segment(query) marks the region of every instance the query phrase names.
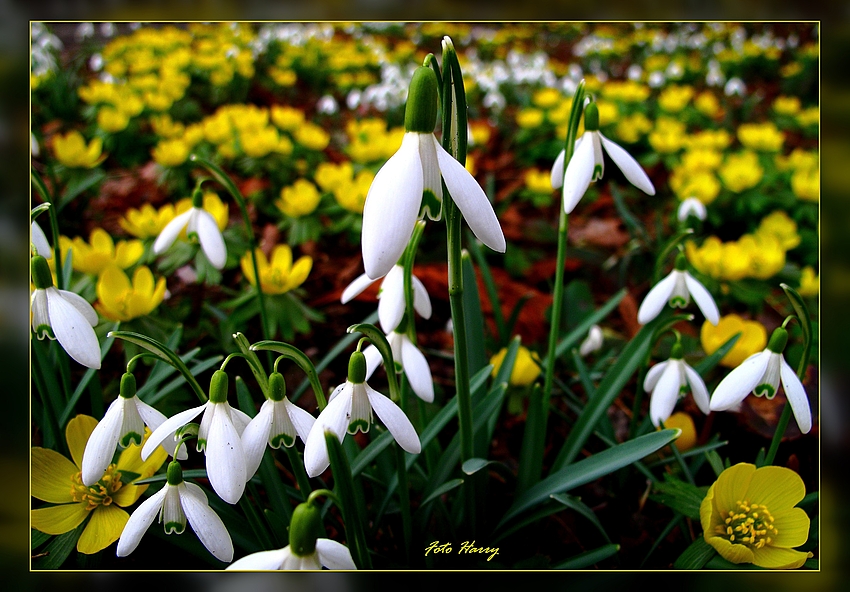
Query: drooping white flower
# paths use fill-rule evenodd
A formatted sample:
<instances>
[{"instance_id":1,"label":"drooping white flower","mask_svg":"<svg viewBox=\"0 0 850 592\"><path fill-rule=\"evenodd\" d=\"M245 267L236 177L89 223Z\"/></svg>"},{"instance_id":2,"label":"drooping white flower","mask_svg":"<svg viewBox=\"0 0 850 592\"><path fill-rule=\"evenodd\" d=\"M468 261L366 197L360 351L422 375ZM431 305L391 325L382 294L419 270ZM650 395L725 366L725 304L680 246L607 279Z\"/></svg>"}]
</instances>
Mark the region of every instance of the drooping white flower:
<instances>
[{"instance_id":1,"label":"drooping white flower","mask_svg":"<svg viewBox=\"0 0 850 592\"><path fill-rule=\"evenodd\" d=\"M142 459L146 460L153 451L168 438L173 438L175 431L203 413L198 433L197 450L204 450L206 458L206 472L211 484L217 495L230 504L235 504L241 497L248 479L246 459L240 436L252 419L243 412L227 404L227 374L220 370L214 373L211 382L209 399L205 404L176 414L165 421L150 435L142 450Z\"/></svg>"},{"instance_id":2,"label":"drooping white flower","mask_svg":"<svg viewBox=\"0 0 850 592\"><path fill-rule=\"evenodd\" d=\"M229 534L220 517L210 508L206 495L198 485L182 481L182 469L177 461L172 461L168 468L166 485L142 503L133 513L125 525L117 546L117 556L124 557L132 553L155 518L164 523L164 529L167 534L184 532L187 522L205 547L220 561L229 562L233 559L233 545Z\"/></svg>"},{"instance_id":3,"label":"drooping white flower","mask_svg":"<svg viewBox=\"0 0 850 592\"><path fill-rule=\"evenodd\" d=\"M714 411L724 411L729 410L740 404L747 395L752 392L757 396L766 396L769 400L775 396L781 383L800 430L804 434L810 432L812 425L811 410L805 390L800 380L784 358L783 353L787 340L787 331L780 327L775 330L766 349L750 356L724 378L716 388L710 399L710 409Z\"/></svg>"},{"instance_id":4,"label":"drooping white flower","mask_svg":"<svg viewBox=\"0 0 850 592\"><path fill-rule=\"evenodd\" d=\"M121 378L119 395L112 403L89 437L81 463L83 485L90 486L100 480L111 462L117 446L124 448L133 443L141 445L144 438L146 424L154 432L166 419L165 415L136 397L136 382L133 374L125 373ZM166 439L161 443L170 456L174 456L176 444L172 439ZM185 448L180 448L177 458L183 460L188 457Z\"/></svg>"},{"instance_id":5,"label":"drooping white flower","mask_svg":"<svg viewBox=\"0 0 850 592\"><path fill-rule=\"evenodd\" d=\"M394 361L396 365L401 367L406 375L411 387L418 397L426 402L434 402L434 388L432 376L427 360L420 350L405 333L391 331L386 337L391 347ZM366 379L368 380L383 361L380 351L373 345L369 345L363 353L366 358L367 368Z\"/></svg>"},{"instance_id":6,"label":"drooping white flower","mask_svg":"<svg viewBox=\"0 0 850 592\"><path fill-rule=\"evenodd\" d=\"M655 365L647 372L643 387L646 392L651 393L650 406L650 418L654 426L658 427L660 423L667 420L672 413L678 399L684 396L690 390L698 407L705 414L709 414L709 397L706 385L698 373L681 358L681 345L675 344L670 359Z\"/></svg>"},{"instance_id":7,"label":"drooping white flower","mask_svg":"<svg viewBox=\"0 0 850 592\"><path fill-rule=\"evenodd\" d=\"M506 246L504 236L491 204L486 195L472 175L440 145L433 133L437 110L437 77L430 68L420 67L415 72L411 82L405 117L405 134L400 148L377 173L367 194L364 207L362 229L362 249L365 272L370 279L377 279L387 274L398 261L410 240L417 219L427 214L430 219L439 219L441 215L442 197L441 176L454 201L476 237L493 250L504 253Z\"/></svg>"},{"instance_id":8,"label":"drooping white flower","mask_svg":"<svg viewBox=\"0 0 850 592\"><path fill-rule=\"evenodd\" d=\"M700 220L705 220L707 215L706 207L698 198L691 197L682 201L679 206L677 213L677 217L680 222L685 222L691 214Z\"/></svg>"},{"instance_id":9,"label":"drooping white flower","mask_svg":"<svg viewBox=\"0 0 850 592\"><path fill-rule=\"evenodd\" d=\"M676 260L676 268L651 289L640 306L638 312L638 321L642 324L648 323L660 313L666 303L674 307L683 308L688 305L692 295L700 310L708 321L715 326L719 323L719 311L713 298L705 287L685 270L686 262L685 255L680 253Z\"/></svg>"},{"instance_id":10,"label":"drooping white flower","mask_svg":"<svg viewBox=\"0 0 850 592\"><path fill-rule=\"evenodd\" d=\"M246 474L249 480L259 467L267 444L274 448L279 448L282 444L286 447L293 446L298 435L305 443L316 419L311 414L290 402L285 395L285 385L283 377L280 373L274 371L269 378L270 388L270 398L265 401L257 414L249 423L241 435L246 461Z\"/></svg>"},{"instance_id":11,"label":"drooping white flower","mask_svg":"<svg viewBox=\"0 0 850 592\"><path fill-rule=\"evenodd\" d=\"M32 221L31 226L31 242L37 254L48 259L52 258L52 250L44 232L36 221Z\"/></svg>"},{"instance_id":12,"label":"drooping white flower","mask_svg":"<svg viewBox=\"0 0 850 592\"><path fill-rule=\"evenodd\" d=\"M604 339L603 333L600 327L594 324L590 329L587 336L580 345L579 352L580 356L585 356L594 351L598 350L602 347Z\"/></svg>"},{"instance_id":13,"label":"drooping white flower","mask_svg":"<svg viewBox=\"0 0 850 592\"><path fill-rule=\"evenodd\" d=\"M622 172L628 181L649 195L655 195L654 187L645 171L630 154L616 143L608 139L598 131L598 110L595 103L591 102L585 109L585 132L576 141L573 155L564 171L565 151L561 151L554 162L551 172L551 181L553 189L563 188L563 204L566 213L570 213L582 198L591 182L602 178L604 171L603 148Z\"/></svg>"},{"instance_id":14,"label":"drooping white flower","mask_svg":"<svg viewBox=\"0 0 850 592\"><path fill-rule=\"evenodd\" d=\"M405 313L404 280L404 271L402 266L395 264L384 277L378 294L379 304L378 309L379 321L383 330L388 333L397 328ZM422 282L415 275L411 277L413 290L414 309L424 318L431 318L432 308L429 296ZM341 302L345 304L361 293L375 281L364 273L351 282L342 293Z\"/></svg>"},{"instance_id":15,"label":"drooping white flower","mask_svg":"<svg viewBox=\"0 0 850 592\"><path fill-rule=\"evenodd\" d=\"M400 408L386 396L374 390L365 382L366 364L364 353L353 352L349 365L349 376L346 382L338 386L332 394L327 405L317 418L306 441L304 456L305 468L310 477L318 476L330 465L325 435L326 430L333 433L342 441L346 432L356 434L358 430L367 433L371 427L373 411L380 418L399 445L408 452L418 454L421 450L420 440L411 422Z\"/></svg>"},{"instance_id":16,"label":"drooping white flower","mask_svg":"<svg viewBox=\"0 0 850 592\"><path fill-rule=\"evenodd\" d=\"M101 368L101 354L98 339L93 329L98 323L97 313L87 301L76 293L55 288L46 259L37 254L31 261L32 277L35 288L31 297L31 322L33 331L39 339L49 338L56 339L72 359L87 367L97 369Z\"/></svg>"},{"instance_id":17,"label":"drooping white flower","mask_svg":"<svg viewBox=\"0 0 850 592\"><path fill-rule=\"evenodd\" d=\"M165 226L155 241L153 247L153 252L158 255L163 253L170 247L185 228L189 236L196 235L203 251L210 263L217 269L223 269L227 256L226 246L222 234L214 217L202 207L203 203L202 192L197 189L193 196L193 206L187 211L178 215Z\"/></svg>"}]
</instances>

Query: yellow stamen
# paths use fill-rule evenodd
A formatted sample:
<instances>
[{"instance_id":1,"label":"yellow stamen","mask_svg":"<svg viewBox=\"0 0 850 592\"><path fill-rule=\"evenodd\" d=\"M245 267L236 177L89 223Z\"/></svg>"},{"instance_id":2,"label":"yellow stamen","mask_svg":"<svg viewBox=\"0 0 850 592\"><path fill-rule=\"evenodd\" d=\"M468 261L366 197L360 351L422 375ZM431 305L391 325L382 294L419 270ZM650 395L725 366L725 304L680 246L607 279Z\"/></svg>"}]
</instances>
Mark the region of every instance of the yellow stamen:
<instances>
[{"instance_id":1,"label":"yellow stamen","mask_svg":"<svg viewBox=\"0 0 850 592\"><path fill-rule=\"evenodd\" d=\"M71 489L71 494L74 501L79 502L85 502L87 505L86 510L90 511L101 505L107 506L112 503L114 494L122 487L121 474L116 468L116 464L110 464L101 480L90 486L85 486L82 482L81 471L71 477L72 484Z\"/></svg>"}]
</instances>

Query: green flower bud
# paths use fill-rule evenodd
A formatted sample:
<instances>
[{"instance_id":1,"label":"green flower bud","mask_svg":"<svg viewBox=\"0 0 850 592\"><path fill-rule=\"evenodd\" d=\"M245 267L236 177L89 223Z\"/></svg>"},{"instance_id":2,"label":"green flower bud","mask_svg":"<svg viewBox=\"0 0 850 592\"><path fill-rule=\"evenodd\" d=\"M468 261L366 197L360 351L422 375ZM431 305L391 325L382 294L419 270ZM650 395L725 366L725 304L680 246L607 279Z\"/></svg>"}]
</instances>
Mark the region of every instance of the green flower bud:
<instances>
[{"instance_id":1,"label":"green flower bud","mask_svg":"<svg viewBox=\"0 0 850 592\"><path fill-rule=\"evenodd\" d=\"M35 284L36 289L46 289L54 286L53 279L46 259L41 256L37 255L31 258L31 271L33 283Z\"/></svg>"},{"instance_id":2,"label":"green flower bud","mask_svg":"<svg viewBox=\"0 0 850 592\"><path fill-rule=\"evenodd\" d=\"M134 375L131 373L124 373L120 382L120 388L119 393L121 397L128 398L133 398L136 394L136 381Z\"/></svg>"},{"instance_id":3,"label":"green flower bud","mask_svg":"<svg viewBox=\"0 0 850 592\"><path fill-rule=\"evenodd\" d=\"M683 355L683 348L680 342L677 341L671 348L670 359L682 359Z\"/></svg>"},{"instance_id":4,"label":"green flower bud","mask_svg":"<svg viewBox=\"0 0 850 592\"><path fill-rule=\"evenodd\" d=\"M436 124L438 101L438 87L436 75L429 67L420 66L415 72L410 83L405 115L404 127L406 132L433 133Z\"/></svg>"},{"instance_id":5,"label":"green flower bud","mask_svg":"<svg viewBox=\"0 0 850 592\"><path fill-rule=\"evenodd\" d=\"M228 375L223 370L217 370L213 375L211 379L209 397L210 402L215 403L224 403L227 401L228 387Z\"/></svg>"},{"instance_id":6,"label":"green flower bud","mask_svg":"<svg viewBox=\"0 0 850 592\"><path fill-rule=\"evenodd\" d=\"M311 503L306 502L298 505L293 512L289 528L289 539L290 549L293 554L302 557L312 555L315 551L316 545L316 541L321 531L321 517L320 510Z\"/></svg>"},{"instance_id":7,"label":"green flower bud","mask_svg":"<svg viewBox=\"0 0 850 592\"><path fill-rule=\"evenodd\" d=\"M284 399L286 392L285 381L281 373L273 372L269 378L270 396L271 400L278 402Z\"/></svg>"},{"instance_id":8,"label":"green flower bud","mask_svg":"<svg viewBox=\"0 0 850 592\"><path fill-rule=\"evenodd\" d=\"M783 353L788 341L788 333L784 328L780 327L773 331L767 347L771 351L775 353Z\"/></svg>"},{"instance_id":9,"label":"green flower bud","mask_svg":"<svg viewBox=\"0 0 850 592\"><path fill-rule=\"evenodd\" d=\"M174 486L178 485L183 482L182 471L181 465L178 461L174 460L169 463L167 470L167 484Z\"/></svg>"},{"instance_id":10,"label":"green flower bud","mask_svg":"<svg viewBox=\"0 0 850 592\"><path fill-rule=\"evenodd\" d=\"M683 252L679 252L677 256L675 262L675 269L679 271L685 271L687 267L687 257Z\"/></svg>"},{"instance_id":11,"label":"green flower bud","mask_svg":"<svg viewBox=\"0 0 850 592\"><path fill-rule=\"evenodd\" d=\"M584 112L585 124L585 131L599 131L599 119L598 108L595 102L590 102L586 107Z\"/></svg>"},{"instance_id":12,"label":"green flower bud","mask_svg":"<svg viewBox=\"0 0 850 592\"><path fill-rule=\"evenodd\" d=\"M203 208L203 193L199 186L193 190L192 199L192 203L193 207L198 208Z\"/></svg>"},{"instance_id":13,"label":"green flower bud","mask_svg":"<svg viewBox=\"0 0 850 592\"><path fill-rule=\"evenodd\" d=\"M367 367L365 355L358 351L356 351L351 354L348 371L348 381L354 384L359 384L365 382Z\"/></svg>"}]
</instances>

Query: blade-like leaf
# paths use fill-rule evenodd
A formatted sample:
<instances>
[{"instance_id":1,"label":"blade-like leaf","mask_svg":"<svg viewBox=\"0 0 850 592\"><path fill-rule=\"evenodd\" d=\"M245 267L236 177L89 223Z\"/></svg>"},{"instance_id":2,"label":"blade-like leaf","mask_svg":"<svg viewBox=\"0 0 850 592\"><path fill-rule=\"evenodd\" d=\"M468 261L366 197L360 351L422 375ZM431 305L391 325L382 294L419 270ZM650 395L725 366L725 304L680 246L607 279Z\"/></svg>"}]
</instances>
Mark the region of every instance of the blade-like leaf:
<instances>
[{"instance_id":1,"label":"blade-like leaf","mask_svg":"<svg viewBox=\"0 0 850 592\"><path fill-rule=\"evenodd\" d=\"M677 569L691 570L702 569L711 558L717 554L714 548L709 545L703 537L698 537L676 560L673 566Z\"/></svg>"},{"instance_id":2,"label":"blade-like leaf","mask_svg":"<svg viewBox=\"0 0 850 592\"><path fill-rule=\"evenodd\" d=\"M306 375L313 389L320 410L323 410L327 403L324 392L319 381L316 368L306 354L297 348L286 343L275 341L261 341L250 346L250 349L255 351L266 350L273 351L294 361ZM268 384L268 377L266 377L266 384Z\"/></svg>"},{"instance_id":3,"label":"blade-like leaf","mask_svg":"<svg viewBox=\"0 0 850 592\"><path fill-rule=\"evenodd\" d=\"M620 549L620 545L613 544L610 544L582 553L567 560L555 566L554 569L564 570L583 569L610 557L617 553Z\"/></svg>"}]
</instances>

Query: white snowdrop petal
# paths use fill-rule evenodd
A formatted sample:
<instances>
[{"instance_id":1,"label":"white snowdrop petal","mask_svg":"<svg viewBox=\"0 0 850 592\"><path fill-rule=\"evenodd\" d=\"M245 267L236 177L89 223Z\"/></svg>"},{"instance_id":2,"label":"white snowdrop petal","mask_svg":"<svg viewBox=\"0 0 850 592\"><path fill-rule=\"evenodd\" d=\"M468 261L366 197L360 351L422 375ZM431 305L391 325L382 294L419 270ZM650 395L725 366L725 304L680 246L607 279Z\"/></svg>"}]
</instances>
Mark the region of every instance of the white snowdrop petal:
<instances>
[{"instance_id":1,"label":"white snowdrop petal","mask_svg":"<svg viewBox=\"0 0 850 592\"><path fill-rule=\"evenodd\" d=\"M647 174L637 161L624 149L617 144L598 133L600 139L605 150L624 175L628 181L648 195L655 195L655 190Z\"/></svg>"},{"instance_id":2,"label":"white snowdrop petal","mask_svg":"<svg viewBox=\"0 0 850 592\"><path fill-rule=\"evenodd\" d=\"M418 217L423 191L423 173L420 159L418 134L406 133L399 149L377 173L368 191L364 207L361 238L363 261L367 276L373 280L385 276L398 261L407 245Z\"/></svg>"},{"instance_id":3,"label":"white snowdrop petal","mask_svg":"<svg viewBox=\"0 0 850 592\"><path fill-rule=\"evenodd\" d=\"M246 556L234 562L225 569L228 571L260 571L277 570L281 569L285 554L283 549L257 552Z\"/></svg>"},{"instance_id":4,"label":"white snowdrop petal","mask_svg":"<svg viewBox=\"0 0 850 592\"><path fill-rule=\"evenodd\" d=\"M812 417L810 405L803 384L793 370L781 356L780 374L786 397L791 407L801 433L806 434L812 429Z\"/></svg>"},{"instance_id":5,"label":"white snowdrop petal","mask_svg":"<svg viewBox=\"0 0 850 592\"><path fill-rule=\"evenodd\" d=\"M245 462L245 472L247 479L251 478L259 468L269 439L269 435L272 423L273 404L272 400L265 400L255 418L251 420L242 433L241 437Z\"/></svg>"},{"instance_id":6,"label":"white snowdrop petal","mask_svg":"<svg viewBox=\"0 0 850 592\"><path fill-rule=\"evenodd\" d=\"M695 401L700 410L705 414L708 414L710 410L710 403L709 396L706 385L700 375L688 364L683 362L685 373Z\"/></svg>"},{"instance_id":7,"label":"white snowdrop petal","mask_svg":"<svg viewBox=\"0 0 850 592\"><path fill-rule=\"evenodd\" d=\"M142 459L146 460L154 450L168 438L172 438L177 429L188 423L207 408L207 403L197 407L178 413L167 419L154 430L145 443L142 449L141 454Z\"/></svg>"},{"instance_id":8,"label":"white snowdrop petal","mask_svg":"<svg viewBox=\"0 0 850 592\"><path fill-rule=\"evenodd\" d=\"M424 134L419 134L419 149L423 172L423 191L431 191L440 202L443 198L440 172L440 165L438 159L436 147L438 143L434 135L426 133ZM427 213L429 218L433 220L440 220L440 212L431 212L429 208Z\"/></svg>"},{"instance_id":9,"label":"white snowdrop petal","mask_svg":"<svg viewBox=\"0 0 850 592\"><path fill-rule=\"evenodd\" d=\"M341 303L344 305L360 294L374 282L374 280L364 273L359 276L348 285L344 290L341 296Z\"/></svg>"},{"instance_id":10,"label":"white snowdrop petal","mask_svg":"<svg viewBox=\"0 0 850 592\"><path fill-rule=\"evenodd\" d=\"M650 417L654 426L658 427L662 421L666 421L670 417L678 399L681 385L680 373L680 369L674 360L670 360L657 382L651 394L650 407Z\"/></svg>"},{"instance_id":11,"label":"white snowdrop petal","mask_svg":"<svg viewBox=\"0 0 850 592\"><path fill-rule=\"evenodd\" d=\"M284 570L296 570L300 569L301 563L301 559L292 553L290 546L287 545L283 550L281 565L279 569Z\"/></svg>"},{"instance_id":12,"label":"white snowdrop petal","mask_svg":"<svg viewBox=\"0 0 850 592\"><path fill-rule=\"evenodd\" d=\"M565 150L561 149L552 166L550 176L551 184L553 189L558 189L563 186L564 178L564 168Z\"/></svg>"},{"instance_id":13,"label":"white snowdrop petal","mask_svg":"<svg viewBox=\"0 0 850 592\"><path fill-rule=\"evenodd\" d=\"M401 409L386 396L365 385L370 404L375 413L381 420L401 447L408 452L415 454L421 453L421 443L413 425Z\"/></svg>"},{"instance_id":14,"label":"white snowdrop petal","mask_svg":"<svg viewBox=\"0 0 850 592\"><path fill-rule=\"evenodd\" d=\"M283 399L283 404L290 420L295 428L297 435L305 442L316 420L310 413L294 404L287 399Z\"/></svg>"},{"instance_id":15,"label":"white snowdrop petal","mask_svg":"<svg viewBox=\"0 0 850 592\"><path fill-rule=\"evenodd\" d=\"M237 408L228 405L228 411L230 414L231 419L240 436L249 423L251 422L252 418L244 412Z\"/></svg>"},{"instance_id":16,"label":"white snowdrop petal","mask_svg":"<svg viewBox=\"0 0 850 592\"><path fill-rule=\"evenodd\" d=\"M686 271L683 274L689 292L694 299L697 305L705 317L712 325L716 326L719 322L719 310L713 298L707 289L695 278Z\"/></svg>"},{"instance_id":17,"label":"white snowdrop petal","mask_svg":"<svg viewBox=\"0 0 850 592\"><path fill-rule=\"evenodd\" d=\"M242 496L247 478L246 471L246 461L240 437L233 423L226 407L226 403L213 404L213 414L205 450L207 475L214 490L223 500L234 505Z\"/></svg>"},{"instance_id":18,"label":"white snowdrop petal","mask_svg":"<svg viewBox=\"0 0 850 592\"><path fill-rule=\"evenodd\" d=\"M430 319L432 312L432 307L429 295L423 283L415 276L411 276L414 300L414 308L417 313L425 319Z\"/></svg>"},{"instance_id":19,"label":"white snowdrop petal","mask_svg":"<svg viewBox=\"0 0 850 592\"><path fill-rule=\"evenodd\" d=\"M379 295L378 314L381 327L384 332L388 333L394 330L400 323L405 311L405 304L403 282L403 267L395 265L392 269L386 276L383 281Z\"/></svg>"},{"instance_id":20,"label":"white snowdrop petal","mask_svg":"<svg viewBox=\"0 0 850 592\"><path fill-rule=\"evenodd\" d=\"M97 369L101 368L100 348L98 339L89 321L77 308L63 297L56 288L48 288L46 292L47 296L47 309L51 327L56 338L71 358L86 367Z\"/></svg>"},{"instance_id":21,"label":"white snowdrop petal","mask_svg":"<svg viewBox=\"0 0 850 592\"><path fill-rule=\"evenodd\" d=\"M163 228L153 245L153 253L158 255L166 251L174 242L180 234L182 230L186 227L192 214L192 208L177 216Z\"/></svg>"},{"instance_id":22,"label":"white snowdrop petal","mask_svg":"<svg viewBox=\"0 0 850 592\"><path fill-rule=\"evenodd\" d=\"M506 249L506 243L503 232L492 205L481 187L469 171L440 146L434 139L441 172L447 187L455 203L475 236L491 249L497 252L504 253Z\"/></svg>"},{"instance_id":23,"label":"white snowdrop petal","mask_svg":"<svg viewBox=\"0 0 850 592\"><path fill-rule=\"evenodd\" d=\"M180 491L180 500L190 526L205 547L219 560L225 562L231 562L233 558L233 545L228 532L220 517L206 503L202 503L195 495L189 495L184 483L177 486Z\"/></svg>"},{"instance_id":24,"label":"white snowdrop petal","mask_svg":"<svg viewBox=\"0 0 850 592\"><path fill-rule=\"evenodd\" d=\"M47 294L45 289L36 289L33 293L31 299L32 328L39 338L43 336L38 335L39 327L45 326L50 327L50 321L47 306Z\"/></svg>"},{"instance_id":25,"label":"white snowdrop petal","mask_svg":"<svg viewBox=\"0 0 850 592\"><path fill-rule=\"evenodd\" d=\"M331 400L315 421L305 444L304 459L305 466L308 476L315 477L322 473L329 466L329 460L325 435L325 431L331 431L342 441L346 432L351 405L352 393L351 385L346 381L344 389L340 390L337 396Z\"/></svg>"},{"instance_id":26,"label":"white snowdrop petal","mask_svg":"<svg viewBox=\"0 0 850 592\"><path fill-rule=\"evenodd\" d=\"M661 311L668 302L672 293L676 286L677 278L677 272L674 270L654 286L645 297L638 310L638 323L645 324L656 318Z\"/></svg>"},{"instance_id":27,"label":"white snowdrop petal","mask_svg":"<svg viewBox=\"0 0 850 592\"><path fill-rule=\"evenodd\" d=\"M316 541L316 551L319 561L327 568L333 570L355 570L356 566L349 550L346 546L333 540L325 538L318 538Z\"/></svg>"},{"instance_id":28,"label":"white snowdrop petal","mask_svg":"<svg viewBox=\"0 0 850 592\"><path fill-rule=\"evenodd\" d=\"M366 372L365 379L368 380L373 375L375 371L383 362L383 358L379 350L374 345L370 345L364 349L362 353L365 357L366 363Z\"/></svg>"},{"instance_id":29,"label":"white snowdrop petal","mask_svg":"<svg viewBox=\"0 0 850 592\"><path fill-rule=\"evenodd\" d=\"M197 225L197 232L203 252L215 268L220 269L224 267L227 256L226 246L223 237L215 219L210 213L204 210L195 208L195 221Z\"/></svg>"},{"instance_id":30,"label":"white snowdrop petal","mask_svg":"<svg viewBox=\"0 0 850 592\"><path fill-rule=\"evenodd\" d=\"M124 527L118 542L116 553L118 557L125 557L135 550L141 539L160 511L169 486L165 485L158 491L141 503L131 515Z\"/></svg>"},{"instance_id":31,"label":"white snowdrop petal","mask_svg":"<svg viewBox=\"0 0 850 592\"><path fill-rule=\"evenodd\" d=\"M411 387L419 398L427 402L433 402L434 398L434 387L431 372L427 360L420 350L405 336L404 336L401 342L402 365Z\"/></svg>"},{"instance_id":32,"label":"white snowdrop petal","mask_svg":"<svg viewBox=\"0 0 850 592\"><path fill-rule=\"evenodd\" d=\"M31 226L31 241L37 254L48 259L52 258L52 251L47 238L44 232L36 221L32 221Z\"/></svg>"},{"instance_id":33,"label":"white snowdrop petal","mask_svg":"<svg viewBox=\"0 0 850 592\"><path fill-rule=\"evenodd\" d=\"M137 410L145 424L154 432L160 425L166 421L166 416L137 397L134 398ZM174 453L177 444L173 438L167 438L160 443L170 456L174 457ZM188 458L187 447L182 445L176 459L180 460L184 460Z\"/></svg>"},{"instance_id":34,"label":"white snowdrop petal","mask_svg":"<svg viewBox=\"0 0 850 592\"><path fill-rule=\"evenodd\" d=\"M661 375L670 361L664 361L652 366L646 374L643 387L645 392L651 392L655 387Z\"/></svg>"},{"instance_id":35,"label":"white snowdrop petal","mask_svg":"<svg viewBox=\"0 0 850 592\"><path fill-rule=\"evenodd\" d=\"M65 290L57 289L58 293L69 303L77 309L84 317L92 327L96 327L99 319L97 313L90 303L81 296L73 292Z\"/></svg>"},{"instance_id":36,"label":"white snowdrop petal","mask_svg":"<svg viewBox=\"0 0 850 592\"><path fill-rule=\"evenodd\" d=\"M567 165L563 181L563 205L566 213L570 214L585 193L589 186L592 179L595 165L592 136L585 132L578 140L572 157Z\"/></svg>"},{"instance_id":37,"label":"white snowdrop petal","mask_svg":"<svg viewBox=\"0 0 850 592\"><path fill-rule=\"evenodd\" d=\"M759 383L767 367L771 353L768 349L750 356L739 366L731 371L718 385L712 394L710 401L710 411L724 411L740 403Z\"/></svg>"},{"instance_id":38,"label":"white snowdrop petal","mask_svg":"<svg viewBox=\"0 0 850 592\"><path fill-rule=\"evenodd\" d=\"M84 485L91 486L103 477L104 473L111 462L119 439L125 411L124 406L126 399L120 396L109 406L104 416L96 425L87 442L81 463L82 479Z\"/></svg>"}]
</instances>

